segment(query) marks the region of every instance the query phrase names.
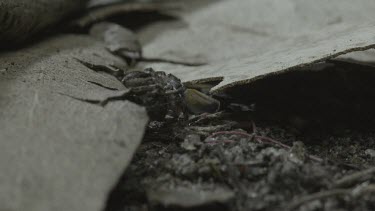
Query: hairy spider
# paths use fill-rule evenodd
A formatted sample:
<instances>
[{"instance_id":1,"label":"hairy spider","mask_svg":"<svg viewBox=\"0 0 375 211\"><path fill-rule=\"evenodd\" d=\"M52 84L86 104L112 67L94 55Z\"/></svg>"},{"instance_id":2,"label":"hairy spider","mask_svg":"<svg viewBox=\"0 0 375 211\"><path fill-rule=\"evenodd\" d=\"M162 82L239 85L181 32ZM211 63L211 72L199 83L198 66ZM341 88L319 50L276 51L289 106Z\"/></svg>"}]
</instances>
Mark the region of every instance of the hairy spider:
<instances>
[{"instance_id":1,"label":"hairy spider","mask_svg":"<svg viewBox=\"0 0 375 211\"><path fill-rule=\"evenodd\" d=\"M144 70L138 70L126 71L114 66L98 65L93 64L77 59L80 63L93 70L99 72L104 72L117 78L130 91L123 95L123 96L111 98L111 100L129 100L140 105L145 106L150 116L151 120L163 120L167 116L174 118L181 118L186 117L189 113L193 114L212 113L217 112L220 107L220 102L217 100L193 88L187 88L182 84L181 80L172 74L167 74L162 71L154 71L151 67Z\"/></svg>"},{"instance_id":2,"label":"hairy spider","mask_svg":"<svg viewBox=\"0 0 375 211\"><path fill-rule=\"evenodd\" d=\"M142 71L131 71L126 73L121 81L125 86L130 89L130 93L127 99L141 105L145 106L147 109L151 119L163 119L167 115L174 117L182 117L186 110L186 106L184 100L184 93L185 89L180 80L176 77L174 75L159 71L154 71L151 67Z\"/></svg>"}]
</instances>

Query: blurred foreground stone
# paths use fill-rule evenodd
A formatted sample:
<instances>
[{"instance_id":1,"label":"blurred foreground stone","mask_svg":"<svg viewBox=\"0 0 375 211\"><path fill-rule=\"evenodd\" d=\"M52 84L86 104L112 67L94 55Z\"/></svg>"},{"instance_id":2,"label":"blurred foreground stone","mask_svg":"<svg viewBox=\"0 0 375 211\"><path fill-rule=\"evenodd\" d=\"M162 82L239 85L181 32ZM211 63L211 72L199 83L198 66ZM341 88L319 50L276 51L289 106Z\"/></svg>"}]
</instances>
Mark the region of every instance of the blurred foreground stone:
<instances>
[{"instance_id":1,"label":"blurred foreground stone","mask_svg":"<svg viewBox=\"0 0 375 211\"><path fill-rule=\"evenodd\" d=\"M32 211L86 211L102 210L105 205L107 196L127 166L142 138L147 120L146 110L132 103L123 101L111 102L104 107L77 100L71 97L100 100L127 90L114 78L92 71L81 64L74 58L102 64L122 63L107 52L101 44L87 36L63 35L17 51L0 54L0 200L0 210L15 211L27 210ZM111 90L103 87L111 87Z\"/></svg>"}]
</instances>

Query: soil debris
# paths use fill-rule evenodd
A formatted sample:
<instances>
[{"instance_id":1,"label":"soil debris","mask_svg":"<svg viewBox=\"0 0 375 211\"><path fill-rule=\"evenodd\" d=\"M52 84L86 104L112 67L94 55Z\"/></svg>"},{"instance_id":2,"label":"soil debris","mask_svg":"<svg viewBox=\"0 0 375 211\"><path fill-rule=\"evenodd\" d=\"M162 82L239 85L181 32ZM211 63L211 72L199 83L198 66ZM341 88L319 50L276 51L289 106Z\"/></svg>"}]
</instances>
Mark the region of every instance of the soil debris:
<instances>
[{"instance_id":1,"label":"soil debris","mask_svg":"<svg viewBox=\"0 0 375 211\"><path fill-rule=\"evenodd\" d=\"M355 154L351 155L339 150L335 152L343 157L339 160L329 160L333 157L326 156L323 150L316 155L325 158L318 162L309 156L314 152L319 152L319 149L329 147L318 144L312 145L307 142L303 145L304 138L285 129L274 126L270 127L257 126L257 135L268 136L277 139L284 144L292 144L291 148L287 149L279 145L269 142L260 142L255 140L255 136L240 130L230 130L226 132L220 132L213 136L195 135L187 135L183 142L177 141L174 137L168 141L155 139L153 134L148 132L142 145L118 187L121 191L117 193L123 196L130 196L136 190L150 190L156 186L170 189L177 192L179 186L188 184L190 188L203 184L215 187L224 187L234 192L234 198L230 201L224 203L229 210L299 210L303 211L324 210L349 210L354 207L358 210L374 210L373 183L373 168L362 171L358 171L345 165L339 165L340 162L358 165L355 161ZM153 210L151 203L145 192L140 194L139 198L130 200L126 197L121 202L125 208L129 206L145 206ZM361 165L374 165L374 162L367 158ZM348 189L339 189L345 184ZM332 140L337 138L332 136L328 138ZM191 206L192 210L197 210L195 206ZM162 210L168 210L166 205ZM353 136L353 143L357 139ZM179 205L187 202L181 201ZM368 133L367 138L372 136Z\"/></svg>"},{"instance_id":2,"label":"soil debris","mask_svg":"<svg viewBox=\"0 0 375 211\"><path fill-rule=\"evenodd\" d=\"M129 209L134 207L152 210L172 210L179 209L198 210L212 206L212 198L206 197L207 189L201 187L212 187L213 189L226 190L234 196L219 200L222 194L215 194L214 201L219 201L220 206L214 208L220 210L298 210L303 211L326 210L345 210L356 207L356 210L366 211L373 210L374 199L373 158L368 155L369 149L374 148L375 144L373 137L374 133L370 131L351 129L322 130L310 124L310 133L302 132L297 128L260 118L256 115L258 111L256 104L231 102L232 99L207 93L207 97L213 98L221 102L220 112L194 114L185 110L183 119L153 119L150 123L143 142L130 166L124 174L112 196L122 200L114 200L107 205L113 210Z\"/></svg>"},{"instance_id":3,"label":"soil debris","mask_svg":"<svg viewBox=\"0 0 375 211\"><path fill-rule=\"evenodd\" d=\"M171 209L210 209L223 207L233 199L234 195L232 191L227 188L217 186L213 186L209 184L197 184L181 183L181 181L176 181L174 188L171 183L170 186L154 187L152 189L147 191L147 197L149 202L155 206L160 206L165 207Z\"/></svg>"},{"instance_id":4,"label":"soil debris","mask_svg":"<svg viewBox=\"0 0 375 211\"><path fill-rule=\"evenodd\" d=\"M211 94L208 87L215 85L211 83L194 86L187 84L188 88L174 75L151 69L140 70L124 70L114 66L98 65L80 62L93 70L112 75L131 91L117 100L129 100L146 107L151 118L143 142L133 160L109 198L107 210L113 211L126 209L169 210L183 209L194 210L213 208L220 210L298 210L303 211L326 210L346 210L360 204L357 210L364 211L373 210L374 198L373 159L368 154L375 146L374 132L347 127L327 128L323 130L320 124L305 124L309 117L321 118L316 114L323 115L330 112L334 106L318 107L312 113L302 112L306 116L298 116L283 111L293 100L299 102L291 90L287 91L293 99L280 107L266 106L261 98L251 101L241 99L241 89L237 88L221 95ZM364 89L369 85L364 83L357 89L350 89L368 74L372 76L370 67L339 62L325 64L322 72L310 72L306 75L322 74L334 78L338 75L348 79L336 84L337 91L344 88L354 93ZM280 84L274 83L275 94L268 88L268 97L278 93L278 87L301 75L289 73L280 78ZM286 119L294 119L293 124L287 124L278 116L278 112L284 114ZM363 95L354 102L360 102L365 105L368 95ZM345 109L346 113L339 113L355 118L357 113L352 114L353 110ZM342 123L333 118L331 124L336 127ZM301 84L300 88L306 93L315 93L314 90L307 90ZM263 96L261 90L253 89L258 91L253 96ZM326 95L325 102L337 96ZM295 94L300 90L291 87ZM260 81L261 87L268 81ZM358 76L349 79L346 75ZM318 76L310 80L322 79ZM322 86L329 84L329 79Z\"/></svg>"}]
</instances>

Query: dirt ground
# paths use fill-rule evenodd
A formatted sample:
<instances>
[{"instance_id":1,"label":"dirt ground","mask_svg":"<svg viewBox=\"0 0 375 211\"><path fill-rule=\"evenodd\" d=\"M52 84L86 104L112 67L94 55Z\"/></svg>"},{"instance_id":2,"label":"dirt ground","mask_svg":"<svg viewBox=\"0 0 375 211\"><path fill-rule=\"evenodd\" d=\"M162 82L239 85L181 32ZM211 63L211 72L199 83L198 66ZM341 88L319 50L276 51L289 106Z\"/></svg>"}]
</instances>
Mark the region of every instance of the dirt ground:
<instances>
[{"instance_id":1,"label":"dirt ground","mask_svg":"<svg viewBox=\"0 0 375 211\"><path fill-rule=\"evenodd\" d=\"M322 72L304 72L304 74L285 74L248 87L242 87L229 91L232 102L224 102L221 111L211 114L189 115L188 119L154 121L150 122L142 144L108 201L107 211L128 210L254 210L258 211L273 210L295 210L304 211L333 210L337 211L352 210L370 211L375 210L375 188L374 184L375 164L375 133L372 127L372 121L366 121L372 117L370 96L373 90L367 80L369 71L359 72L363 66L356 66L355 72L352 65L339 63ZM249 104L241 93L255 97L256 105ZM336 82L338 76L352 80ZM319 84L319 90L313 84ZM240 104L241 100L248 103ZM308 100L303 96L309 96Z\"/></svg>"},{"instance_id":2,"label":"dirt ground","mask_svg":"<svg viewBox=\"0 0 375 211\"><path fill-rule=\"evenodd\" d=\"M293 210L307 211L324 210L369 210L375 210L374 182L375 146L374 132L349 130L302 134L294 128L286 126L282 127L266 122L248 122L253 126L247 131L234 128L215 132L210 135L200 135L192 133L184 136L184 141L178 138L157 136L163 129L150 128L132 163L127 170L110 199L107 210ZM149 127L154 127L155 123L151 123ZM176 127L168 129L180 130ZM203 124L209 125L213 122Z\"/></svg>"}]
</instances>

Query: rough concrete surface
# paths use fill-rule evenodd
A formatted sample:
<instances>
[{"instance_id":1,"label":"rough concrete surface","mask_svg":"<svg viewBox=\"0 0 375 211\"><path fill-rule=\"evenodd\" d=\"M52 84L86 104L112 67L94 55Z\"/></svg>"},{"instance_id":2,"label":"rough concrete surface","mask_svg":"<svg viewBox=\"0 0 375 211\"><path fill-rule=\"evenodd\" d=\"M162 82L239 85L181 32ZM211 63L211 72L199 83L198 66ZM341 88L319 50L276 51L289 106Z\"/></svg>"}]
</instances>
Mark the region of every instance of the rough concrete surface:
<instances>
[{"instance_id":1,"label":"rough concrete surface","mask_svg":"<svg viewBox=\"0 0 375 211\"><path fill-rule=\"evenodd\" d=\"M103 99L124 90L120 82L113 78L90 70L78 62L74 58L94 62L107 63L121 62L104 50L101 44L86 36L63 35L26 48L19 51L3 53L0 56L1 71L0 84L0 185L0 210L15 211L27 210L32 211L67 211L101 210L105 206L107 195L115 184L129 162L142 137L147 120L145 109L125 101L111 102L103 107L74 99L68 96L91 99ZM120 90L111 91L87 81L94 82Z\"/></svg>"},{"instance_id":2,"label":"rough concrete surface","mask_svg":"<svg viewBox=\"0 0 375 211\"><path fill-rule=\"evenodd\" d=\"M323 60L356 50L365 50L374 46L375 25L370 25L374 17L373 12L375 5L373 1L363 0L353 6L351 1L305 1L285 0L281 1L271 0L260 1L252 0L235 0L233 1L206 1L205 5L190 11L180 16L180 22L185 24L157 23L138 32L145 44L144 52L146 56L175 58L173 59L206 62L210 65L199 67L180 67L168 64L146 64L157 69L173 73L180 77L183 81L199 80L203 78L223 78L223 82L213 89L218 91L223 87L246 83L259 76L286 70L297 66L304 65ZM150 40L150 33L155 36Z\"/></svg>"},{"instance_id":3,"label":"rough concrete surface","mask_svg":"<svg viewBox=\"0 0 375 211\"><path fill-rule=\"evenodd\" d=\"M30 39L32 35L52 25L57 23L63 19L81 10L85 7L88 0L35 0L31 1L27 0L2 0L0 3L0 48L11 43L17 43Z\"/></svg>"}]
</instances>

